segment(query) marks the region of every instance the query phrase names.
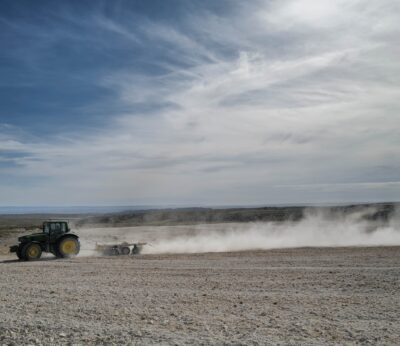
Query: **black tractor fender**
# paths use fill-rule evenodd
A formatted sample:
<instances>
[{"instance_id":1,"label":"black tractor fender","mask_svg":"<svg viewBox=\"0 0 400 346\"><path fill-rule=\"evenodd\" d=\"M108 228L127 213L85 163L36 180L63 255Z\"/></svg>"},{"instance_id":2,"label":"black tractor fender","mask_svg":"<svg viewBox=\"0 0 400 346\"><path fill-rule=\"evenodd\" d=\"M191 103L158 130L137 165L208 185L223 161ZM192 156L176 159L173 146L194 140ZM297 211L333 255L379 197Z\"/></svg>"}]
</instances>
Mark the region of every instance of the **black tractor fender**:
<instances>
[{"instance_id":1,"label":"black tractor fender","mask_svg":"<svg viewBox=\"0 0 400 346\"><path fill-rule=\"evenodd\" d=\"M58 238L57 238L56 242L58 243L59 242L63 239L67 237L72 237L78 240L79 242L79 238L76 234L70 233L66 233L62 235Z\"/></svg>"},{"instance_id":2,"label":"black tractor fender","mask_svg":"<svg viewBox=\"0 0 400 346\"><path fill-rule=\"evenodd\" d=\"M29 241L21 243L18 246L21 251L26 245L31 244L38 244L42 250L43 251L45 251L45 244L37 241Z\"/></svg>"}]
</instances>

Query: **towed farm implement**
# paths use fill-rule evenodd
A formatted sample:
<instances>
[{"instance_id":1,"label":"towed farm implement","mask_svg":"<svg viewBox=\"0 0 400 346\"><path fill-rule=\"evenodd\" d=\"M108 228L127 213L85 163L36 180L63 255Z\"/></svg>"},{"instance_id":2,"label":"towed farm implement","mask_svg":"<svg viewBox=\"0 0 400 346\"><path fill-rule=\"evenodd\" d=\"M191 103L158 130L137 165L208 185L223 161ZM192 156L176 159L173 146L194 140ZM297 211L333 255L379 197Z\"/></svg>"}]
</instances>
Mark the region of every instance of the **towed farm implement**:
<instances>
[{"instance_id":1,"label":"towed farm implement","mask_svg":"<svg viewBox=\"0 0 400 346\"><path fill-rule=\"evenodd\" d=\"M134 243L122 242L124 243L116 244L100 244L96 243L96 247L95 250L103 255L109 256L128 255L136 255L141 253L143 246L147 244L145 243Z\"/></svg>"}]
</instances>

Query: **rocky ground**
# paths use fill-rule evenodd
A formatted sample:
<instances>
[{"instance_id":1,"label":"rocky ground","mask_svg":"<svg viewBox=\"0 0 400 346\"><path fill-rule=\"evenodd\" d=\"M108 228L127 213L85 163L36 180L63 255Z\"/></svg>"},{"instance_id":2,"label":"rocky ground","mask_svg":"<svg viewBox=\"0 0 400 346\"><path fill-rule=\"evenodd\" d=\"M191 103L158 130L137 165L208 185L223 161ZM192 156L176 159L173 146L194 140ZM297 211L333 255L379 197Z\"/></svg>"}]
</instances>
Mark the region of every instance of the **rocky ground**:
<instances>
[{"instance_id":1,"label":"rocky ground","mask_svg":"<svg viewBox=\"0 0 400 346\"><path fill-rule=\"evenodd\" d=\"M0 345L144 345L148 344L181 345L204 344L227 345L400 345L400 247L350 248L311 248L188 255L149 255L114 257L83 257L66 260L45 259L35 262L17 262L3 255L0 269Z\"/></svg>"}]
</instances>

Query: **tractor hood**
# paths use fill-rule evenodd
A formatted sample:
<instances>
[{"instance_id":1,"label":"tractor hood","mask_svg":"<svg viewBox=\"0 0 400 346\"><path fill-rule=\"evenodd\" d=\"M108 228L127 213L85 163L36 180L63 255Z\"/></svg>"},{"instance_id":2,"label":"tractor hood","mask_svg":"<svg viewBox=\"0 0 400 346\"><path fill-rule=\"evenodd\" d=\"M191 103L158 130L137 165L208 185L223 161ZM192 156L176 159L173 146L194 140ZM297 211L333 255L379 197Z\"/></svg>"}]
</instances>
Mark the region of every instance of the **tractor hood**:
<instances>
[{"instance_id":1,"label":"tractor hood","mask_svg":"<svg viewBox=\"0 0 400 346\"><path fill-rule=\"evenodd\" d=\"M45 233L41 232L42 233L34 233L32 234L19 237L18 240L19 242L42 241L47 239L47 235Z\"/></svg>"}]
</instances>

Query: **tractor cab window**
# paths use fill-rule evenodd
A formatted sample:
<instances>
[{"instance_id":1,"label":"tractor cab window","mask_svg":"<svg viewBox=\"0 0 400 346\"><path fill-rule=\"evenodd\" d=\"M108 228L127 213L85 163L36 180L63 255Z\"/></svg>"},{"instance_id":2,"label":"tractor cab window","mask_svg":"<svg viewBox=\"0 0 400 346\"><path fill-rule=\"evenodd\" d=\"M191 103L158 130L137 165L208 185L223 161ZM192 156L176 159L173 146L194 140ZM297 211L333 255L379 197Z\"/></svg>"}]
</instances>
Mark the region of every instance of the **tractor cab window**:
<instances>
[{"instance_id":1,"label":"tractor cab window","mask_svg":"<svg viewBox=\"0 0 400 346\"><path fill-rule=\"evenodd\" d=\"M49 224L51 225L51 231L54 232L60 232L61 230L61 224L59 223L53 223Z\"/></svg>"},{"instance_id":2,"label":"tractor cab window","mask_svg":"<svg viewBox=\"0 0 400 346\"><path fill-rule=\"evenodd\" d=\"M44 233L50 234L51 233L65 233L68 231L67 228L67 224L64 222L48 222L44 224L44 228L43 229Z\"/></svg>"}]
</instances>

